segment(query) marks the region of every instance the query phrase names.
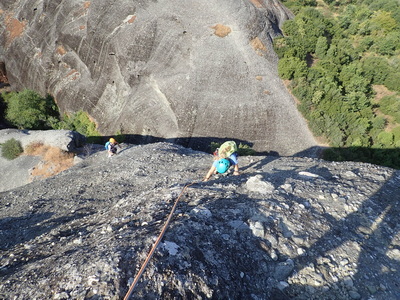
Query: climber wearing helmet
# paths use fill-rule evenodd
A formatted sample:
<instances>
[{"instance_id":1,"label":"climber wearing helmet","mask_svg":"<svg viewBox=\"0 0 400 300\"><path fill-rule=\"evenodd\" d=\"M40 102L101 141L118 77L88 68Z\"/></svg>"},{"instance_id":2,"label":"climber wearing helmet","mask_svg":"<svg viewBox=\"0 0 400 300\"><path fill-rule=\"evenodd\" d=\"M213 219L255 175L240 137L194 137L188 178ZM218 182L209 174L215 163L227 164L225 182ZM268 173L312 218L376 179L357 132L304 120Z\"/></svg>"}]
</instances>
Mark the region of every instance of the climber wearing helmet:
<instances>
[{"instance_id":1,"label":"climber wearing helmet","mask_svg":"<svg viewBox=\"0 0 400 300\"><path fill-rule=\"evenodd\" d=\"M214 153L214 160L213 164L209 170L203 181L208 181L212 175L218 173L222 174L228 171L231 166L234 165L234 170L233 175L239 175L238 157L237 146L234 141L227 141L220 146Z\"/></svg>"},{"instance_id":2,"label":"climber wearing helmet","mask_svg":"<svg viewBox=\"0 0 400 300\"><path fill-rule=\"evenodd\" d=\"M117 145L120 149L121 147L117 141L113 138L110 138L108 142L106 143L105 147L108 153L108 157L110 157L117 154Z\"/></svg>"}]
</instances>

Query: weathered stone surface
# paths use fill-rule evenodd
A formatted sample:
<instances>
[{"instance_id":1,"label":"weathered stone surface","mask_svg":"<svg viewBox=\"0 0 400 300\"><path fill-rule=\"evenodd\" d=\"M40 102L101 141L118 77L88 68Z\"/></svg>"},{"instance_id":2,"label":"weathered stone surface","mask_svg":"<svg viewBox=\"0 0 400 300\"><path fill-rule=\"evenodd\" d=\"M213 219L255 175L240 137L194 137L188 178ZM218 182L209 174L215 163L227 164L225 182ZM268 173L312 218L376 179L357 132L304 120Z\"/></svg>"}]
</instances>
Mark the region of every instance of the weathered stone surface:
<instances>
[{"instance_id":1,"label":"weathered stone surface","mask_svg":"<svg viewBox=\"0 0 400 300\"><path fill-rule=\"evenodd\" d=\"M4 158L5 157L0 156L0 167L2 171L0 173L0 192L9 190L28 184L30 181L30 170L34 167L40 162L40 158L36 156L21 156L11 161Z\"/></svg>"},{"instance_id":2,"label":"weathered stone surface","mask_svg":"<svg viewBox=\"0 0 400 300\"><path fill-rule=\"evenodd\" d=\"M84 158L82 162L54 177L5 192L0 193L0 299L122 299L161 230L174 203L187 183L193 183L182 195L165 235L133 292L133 299L399 299L399 255L400 243L399 200L400 171L368 164L344 162L335 163L314 159L287 157L239 157L242 174L238 176L215 176L208 182L201 181L213 161L211 155L167 143L157 143L144 146L125 145L119 155L108 158L104 150ZM247 191L247 180L257 175L275 187L274 193L263 194ZM299 172L309 172L319 176L310 178L299 176ZM354 208L347 212L345 205ZM292 186L292 190L279 187ZM332 194L339 196L333 201Z\"/></svg>"},{"instance_id":3,"label":"weathered stone surface","mask_svg":"<svg viewBox=\"0 0 400 300\"><path fill-rule=\"evenodd\" d=\"M75 131L61 130L35 131L11 129L5 129L0 131L0 144L1 144L13 138L14 139L21 142L21 144L24 149L28 146L34 144L41 144L57 148L67 152L76 151L81 152L81 155L85 155L84 147L85 137ZM11 161L4 158L0 155L0 169L2 170L0 173L0 192L5 191L25 185L32 181L31 170L42 162L40 156L22 155Z\"/></svg>"},{"instance_id":4,"label":"weathered stone surface","mask_svg":"<svg viewBox=\"0 0 400 300\"><path fill-rule=\"evenodd\" d=\"M256 175L256 176L249 178L246 183L246 187L250 192L254 192L262 194L268 194L273 192L274 190L274 186L270 183L266 181L262 180L262 176L260 175Z\"/></svg>"},{"instance_id":5,"label":"weathered stone surface","mask_svg":"<svg viewBox=\"0 0 400 300\"><path fill-rule=\"evenodd\" d=\"M0 130L0 143L3 143L8 140L12 138L21 142L22 147L24 148L31 144L36 143L50 146L58 148L64 151L76 151L80 148L84 146L86 140L85 136L74 131L66 130L26 130L8 129Z\"/></svg>"},{"instance_id":6,"label":"weathered stone surface","mask_svg":"<svg viewBox=\"0 0 400 300\"><path fill-rule=\"evenodd\" d=\"M5 63L9 81L13 89L28 88L53 95L63 112L85 110L94 118L103 134L114 134L119 131L138 136L147 141L154 137L166 138L170 141L181 142L195 149L205 149L214 138L227 138L252 143L257 151L275 151L282 155L295 154L316 145L292 98L277 75L277 57L272 48L272 38L280 34L279 26L292 15L278 0L246 0L176 1L103 0L97 1L53 0L0 1L0 61Z\"/></svg>"}]
</instances>

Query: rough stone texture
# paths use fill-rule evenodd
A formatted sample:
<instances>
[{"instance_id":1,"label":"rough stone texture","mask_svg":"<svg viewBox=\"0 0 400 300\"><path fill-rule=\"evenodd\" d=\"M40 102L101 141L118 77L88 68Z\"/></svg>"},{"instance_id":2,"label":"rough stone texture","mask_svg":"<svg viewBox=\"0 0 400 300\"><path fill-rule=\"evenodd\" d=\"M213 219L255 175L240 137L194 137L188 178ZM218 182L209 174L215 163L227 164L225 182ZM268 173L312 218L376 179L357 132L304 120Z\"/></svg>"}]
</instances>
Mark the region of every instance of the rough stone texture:
<instances>
[{"instance_id":1,"label":"rough stone texture","mask_svg":"<svg viewBox=\"0 0 400 300\"><path fill-rule=\"evenodd\" d=\"M399 200L400 171L368 164L346 162L338 163L309 158L260 156L239 158L242 175L215 176L208 182L199 182L211 165L211 155L167 143L158 143L143 146L125 145L119 155L108 158L104 150L89 156L80 163L52 178L0 193L0 299L122 299L159 233L174 203L186 183L196 182L183 193L166 233L133 293L132 299L360 299L394 300L400 298L400 243Z\"/></svg>"},{"instance_id":2,"label":"rough stone texture","mask_svg":"<svg viewBox=\"0 0 400 300\"><path fill-rule=\"evenodd\" d=\"M40 158L36 156L20 156L13 160L8 160L3 158L0 154L0 170L1 168L0 177L0 192L6 191L12 189L25 185L30 182L30 170L34 167L40 162Z\"/></svg>"},{"instance_id":3,"label":"rough stone texture","mask_svg":"<svg viewBox=\"0 0 400 300\"><path fill-rule=\"evenodd\" d=\"M85 146L84 148L85 137L77 132L65 130L30 131L28 130L6 129L0 131L0 145L8 140L13 138L21 142L22 147L26 148L28 145L38 143L58 148L64 151L73 152L78 152L83 156L85 153ZM0 183L0 192L15 188L27 184L32 180L31 175L31 170L40 163L41 159L37 156L28 156L22 155L11 161L4 158L0 155ZM0 147L0 154L1 152L1 145Z\"/></svg>"},{"instance_id":4,"label":"rough stone texture","mask_svg":"<svg viewBox=\"0 0 400 300\"><path fill-rule=\"evenodd\" d=\"M253 144L253 148L258 151L275 151L283 155L291 155L317 145L297 110L294 101L279 78L276 71L277 58L272 47L272 38L280 34L279 26L292 15L276 0L219 0L203 1L187 0L183 1L171 0L148 1L130 0L101 0L97 1L65 0L19 0L15 1L0 1L0 61L5 63L9 82L14 89L28 88L54 95L63 113L84 109L94 118L103 134L114 134L121 131L147 141L157 137L184 144L194 149L205 149L214 138L228 138Z\"/></svg>"},{"instance_id":5,"label":"rough stone texture","mask_svg":"<svg viewBox=\"0 0 400 300\"><path fill-rule=\"evenodd\" d=\"M77 132L68 130L28 130L8 129L0 130L0 144L8 140L13 138L21 142L22 147L24 148L30 144L35 143L39 143L50 146L58 148L62 150L71 152L76 151L80 148L84 146L86 139L85 137Z\"/></svg>"}]
</instances>

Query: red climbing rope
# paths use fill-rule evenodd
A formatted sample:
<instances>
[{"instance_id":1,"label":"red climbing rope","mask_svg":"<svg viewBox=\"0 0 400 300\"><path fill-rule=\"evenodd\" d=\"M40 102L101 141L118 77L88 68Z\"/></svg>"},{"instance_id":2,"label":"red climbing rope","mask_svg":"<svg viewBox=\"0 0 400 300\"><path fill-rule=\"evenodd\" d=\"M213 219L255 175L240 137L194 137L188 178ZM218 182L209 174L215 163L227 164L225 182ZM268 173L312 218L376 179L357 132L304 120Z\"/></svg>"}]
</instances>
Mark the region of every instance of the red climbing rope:
<instances>
[{"instance_id":1,"label":"red climbing rope","mask_svg":"<svg viewBox=\"0 0 400 300\"><path fill-rule=\"evenodd\" d=\"M192 185L196 183L197 182L192 182L192 183L185 185L180 194L176 200L173 206L166 222L156 241L155 242L146 259L142 265L139 271L124 298L124 300L128 300L132 293L143 272L154 253L157 247L165 233L174 212L179 201L179 200L184 193L187 188Z\"/></svg>"}]
</instances>

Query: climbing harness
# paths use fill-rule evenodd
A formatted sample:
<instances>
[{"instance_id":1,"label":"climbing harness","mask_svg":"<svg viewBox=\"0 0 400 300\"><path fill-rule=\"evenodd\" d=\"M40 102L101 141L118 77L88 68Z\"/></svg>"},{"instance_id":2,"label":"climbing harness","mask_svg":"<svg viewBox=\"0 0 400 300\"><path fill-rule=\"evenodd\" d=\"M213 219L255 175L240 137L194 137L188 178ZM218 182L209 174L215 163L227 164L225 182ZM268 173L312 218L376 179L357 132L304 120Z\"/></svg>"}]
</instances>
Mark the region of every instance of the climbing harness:
<instances>
[{"instance_id":1,"label":"climbing harness","mask_svg":"<svg viewBox=\"0 0 400 300\"><path fill-rule=\"evenodd\" d=\"M186 184L177 198L172 208L167 220L164 225L158 237L149 253L146 258L134 280L124 298L124 300L128 300L131 295L143 272L154 253L157 247L164 235L169 224L173 214L181 197L184 193L188 187L198 182L195 181L189 184Z\"/></svg>"}]
</instances>

